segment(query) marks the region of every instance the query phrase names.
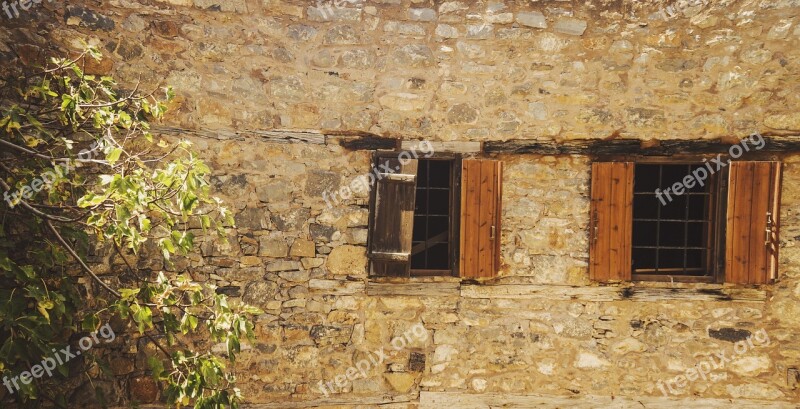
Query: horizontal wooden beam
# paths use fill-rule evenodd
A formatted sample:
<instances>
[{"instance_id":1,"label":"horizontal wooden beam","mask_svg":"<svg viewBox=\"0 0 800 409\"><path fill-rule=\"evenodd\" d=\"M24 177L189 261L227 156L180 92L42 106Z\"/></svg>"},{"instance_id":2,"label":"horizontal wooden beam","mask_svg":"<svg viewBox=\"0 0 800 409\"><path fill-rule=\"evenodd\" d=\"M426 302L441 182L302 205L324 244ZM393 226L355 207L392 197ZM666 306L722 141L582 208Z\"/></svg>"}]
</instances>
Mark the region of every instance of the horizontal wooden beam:
<instances>
[{"instance_id":1,"label":"horizontal wooden beam","mask_svg":"<svg viewBox=\"0 0 800 409\"><path fill-rule=\"evenodd\" d=\"M429 141L426 145L423 141L409 140L405 140L401 142L401 150L406 151L415 151L419 154L436 153L479 153L481 150L481 143L476 141L475 142L465 141L444 141L446 142Z\"/></svg>"},{"instance_id":2,"label":"horizontal wooden beam","mask_svg":"<svg viewBox=\"0 0 800 409\"><path fill-rule=\"evenodd\" d=\"M732 144L721 140L675 140L643 141L631 139L616 139L610 140L583 139L579 140L553 141L518 140L498 141L488 141L484 143L484 152L489 153L505 153L555 155L571 154L580 155L665 155L688 154L728 153ZM800 138L792 137L782 137L776 138L764 137L765 146L757 152L762 153L783 153L800 152ZM747 145L751 147L751 152L756 152L751 143Z\"/></svg>"},{"instance_id":3,"label":"horizontal wooden beam","mask_svg":"<svg viewBox=\"0 0 800 409\"><path fill-rule=\"evenodd\" d=\"M758 289L695 285L691 287L678 288L647 286L631 286L627 285L607 286L575 286L528 284L498 284L494 285L480 284L461 284L461 296L465 298L506 299L536 299L592 301L601 302L626 300L647 302L680 300L703 301L728 301L761 302L766 300L768 293L764 290Z\"/></svg>"},{"instance_id":4,"label":"horizontal wooden beam","mask_svg":"<svg viewBox=\"0 0 800 409\"><path fill-rule=\"evenodd\" d=\"M268 142L281 143L301 142L315 144L326 144L326 135L316 131L296 130L243 130L221 129L190 129L167 126L155 125L151 127L153 133L157 133L178 136L180 137L191 136L208 139L225 140L235 140L256 139Z\"/></svg>"},{"instance_id":5,"label":"horizontal wooden beam","mask_svg":"<svg viewBox=\"0 0 800 409\"><path fill-rule=\"evenodd\" d=\"M366 289L367 295L372 296L413 296L417 297L422 296L459 296L459 282L436 282L418 283L414 282L410 283L384 283L368 282Z\"/></svg>"},{"instance_id":6,"label":"horizontal wooden beam","mask_svg":"<svg viewBox=\"0 0 800 409\"><path fill-rule=\"evenodd\" d=\"M457 408L462 409L515 408L565 408L582 409L605 408L617 409L638 408L674 408L678 407L688 409L720 409L733 407L730 399L683 397L672 398L657 396L601 396L584 394L569 396L528 395L499 393L485 393L481 394L461 392L435 392L421 391L419 409ZM758 409L767 407L781 409L796 409L796 403L786 401L737 399L735 403L735 408L746 409Z\"/></svg>"}]
</instances>

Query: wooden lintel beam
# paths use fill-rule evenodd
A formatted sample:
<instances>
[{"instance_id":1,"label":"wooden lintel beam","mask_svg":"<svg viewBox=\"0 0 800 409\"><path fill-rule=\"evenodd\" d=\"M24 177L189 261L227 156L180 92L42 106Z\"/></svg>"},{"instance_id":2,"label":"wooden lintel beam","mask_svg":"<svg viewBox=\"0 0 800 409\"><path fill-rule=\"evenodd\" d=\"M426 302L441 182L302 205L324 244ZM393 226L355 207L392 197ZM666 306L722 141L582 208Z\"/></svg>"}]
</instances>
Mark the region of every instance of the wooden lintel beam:
<instances>
[{"instance_id":1,"label":"wooden lintel beam","mask_svg":"<svg viewBox=\"0 0 800 409\"><path fill-rule=\"evenodd\" d=\"M573 154L580 155L664 155L689 154L727 153L732 144L721 140L665 140L654 142L626 139L617 139L613 140L591 140L547 141L514 140L504 141L486 141L483 149L487 153L505 153L555 155ZM774 138L764 137L765 146L757 152L764 153L800 153L800 138ZM751 145L751 152L756 152L755 148Z\"/></svg>"}]
</instances>

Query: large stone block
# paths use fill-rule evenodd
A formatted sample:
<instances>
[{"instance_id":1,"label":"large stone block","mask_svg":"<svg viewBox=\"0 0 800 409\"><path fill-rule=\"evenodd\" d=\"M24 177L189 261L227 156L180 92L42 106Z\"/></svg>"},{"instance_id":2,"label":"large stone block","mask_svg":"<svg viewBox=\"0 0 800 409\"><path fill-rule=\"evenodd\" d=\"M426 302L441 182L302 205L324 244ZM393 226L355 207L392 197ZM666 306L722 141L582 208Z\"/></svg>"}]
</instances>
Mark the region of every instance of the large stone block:
<instances>
[{"instance_id":1,"label":"large stone block","mask_svg":"<svg viewBox=\"0 0 800 409\"><path fill-rule=\"evenodd\" d=\"M339 275L364 275L366 272L367 261L365 248L360 246L345 245L334 248L328 256L326 263L326 267L332 274Z\"/></svg>"}]
</instances>

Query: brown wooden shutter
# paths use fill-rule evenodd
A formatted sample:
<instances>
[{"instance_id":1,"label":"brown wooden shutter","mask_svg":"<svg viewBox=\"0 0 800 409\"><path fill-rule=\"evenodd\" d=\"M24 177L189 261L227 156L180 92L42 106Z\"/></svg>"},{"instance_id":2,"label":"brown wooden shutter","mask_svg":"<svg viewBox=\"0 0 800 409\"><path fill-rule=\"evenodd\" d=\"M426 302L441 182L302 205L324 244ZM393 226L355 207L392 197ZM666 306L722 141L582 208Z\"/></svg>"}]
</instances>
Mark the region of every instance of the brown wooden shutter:
<instances>
[{"instance_id":1,"label":"brown wooden shutter","mask_svg":"<svg viewBox=\"0 0 800 409\"><path fill-rule=\"evenodd\" d=\"M405 159L404 164L396 157L391 158L382 157L378 159L378 178L373 199L370 226L370 245L371 275L376 276L410 277L410 259L415 201L416 179L418 164L417 160ZM392 169L390 174L385 168Z\"/></svg>"},{"instance_id":2,"label":"brown wooden shutter","mask_svg":"<svg viewBox=\"0 0 800 409\"><path fill-rule=\"evenodd\" d=\"M634 163L630 162L594 162L592 166L590 242L590 276L592 280L604 282L615 281L631 281L632 259L632 219L633 197Z\"/></svg>"},{"instance_id":3,"label":"brown wooden shutter","mask_svg":"<svg viewBox=\"0 0 800 409\"><path fill-rule=\"evenodd\" d=\"M493 160L464 159L462 163L462 174L460 228L460 276L467 278L486 278L496 276L500 266L500 252L502 181L502 162Z\"/></svg>"},{"instance_id":4,"label":"brown wooden shutter","mask_svg":"<svg viewBox=\"0 0 800 409\"><path fill-rule=\"evenodd\" d=\"M779 209L781 170L781 162L753 161L737 161L730 163L727 211L726 236L726 281L731 283L748 284L769 284L777 276Z\"/></svg>"}]
</instances>

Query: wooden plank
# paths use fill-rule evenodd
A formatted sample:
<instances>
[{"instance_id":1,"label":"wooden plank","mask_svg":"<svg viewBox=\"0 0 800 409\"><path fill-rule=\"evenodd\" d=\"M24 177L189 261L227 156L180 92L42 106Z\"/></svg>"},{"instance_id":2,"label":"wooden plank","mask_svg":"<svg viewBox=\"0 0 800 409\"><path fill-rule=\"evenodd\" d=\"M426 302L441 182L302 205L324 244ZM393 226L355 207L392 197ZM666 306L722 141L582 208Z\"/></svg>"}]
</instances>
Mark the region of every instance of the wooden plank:
<instances>
[{"instance_id":1,"label":"wooden plank","mask_svg":"<svg viewBox=\"0 0 800 409\"><path fill-rule=\"evenodd\" d=\"M592 190L591 194L592 208L592 212L591 216L594 217L594 225L591 229L593 244L591 248L590 261L590 275L593 280L600 281L608 281L610 277L610 263L609 259L610 237L608 233L611 225L611 215L609 209L609 203L611 192L611 173L612 165L609 163L603 163L597 162L592 164Z\"/></svg>"},{"instance_id":2,"label":"wooden plank","mask_svg":"<svg viewBox=\"0 0 800 409\"><path fill-rule=\"evenodd\" d=\"M479 194L481 166L479 161L475 160L464 160L462 163L462 216L461 223L462 227L461 234L461 273L462 277L473 278L478 277L478 257L477 253L474 249L478 249L480 198Z\"/></svg>"},{"instance_id":3,"label":"wooden plank","mask_svg":"<svg viewBox=\"0 0 800 409\"><path fill-rule=\"evenodd\" d=\"M569 300L603 302L610 301L632 301L653 302L686 300L697 301L726 301L749 302L765 302L768 296L767 291L754 288L726 287L712 284L686 284L678 287L617 285L595 286L569 286L538 284L471 284L461 283L461 297L466 298L489 299L552 300Z\"/></svg>"},{"instance_id":4,"label":"wooden plank","mask_svg":"<svg viewBox=\"0 0 800 409\"><path fill-rule=\"evenodd\" d=\"M629 397L616 395L608 396L584 395L528 395L499 393L435 392L421 391L419 409L435 409L448 408L471 409L512 408L556 408L589 409L601 408L620 409L646 408L651 409L670 409L678 407L686 409L725 409L733 407L741 409L759 409L768 407L778 409L795 409L797 404L787 401L774 401L739 399L734 400L726 399L686 397L640 396Z\"/></svg>"},{"instance_id":5,"label":"wooden plank","mask_svg":"<svg viewBox=\"0 0 800 409\"><path fill-rule=\"evenodd\" d=\"M410 283L406 282L402 283L390 282L384 283L368 282L366 286L366 294L370 296L412 296L416 297L433 296L460 296L460 282L434 282Z\"/></svg>"},{"instance_id":6,"label":"wooden plank","mask_svg":"<svg viewBox=\"0 0 800 409\"><path fill-rule=\"evenodd\" d=\"M624 245L620 245L625 241L624 236L625 227L624 224L627 219L625 216L625 199L626 195L625 188L628 185L621 183L626 179L625 164L611 163L610 190L610 194L608 202L608 208L609 218L607 230L605 230L609 238L608 257L609 266L608 273L608 279L612 281L619 281L625 278L622 272L624 262L622 261Z\"/></svg>"},{"instance_id":7,"label":"wooden plank","mask_svg":"<svg viewBox=\"0 0 800 409\"><path fill-rule=\"evenodd\" d=\"M751 206L749 263L748 276L748 284L766 284L768 280L768 249L766 242L767 213L770 209L770 192L772 188L770 181L772 167L770 162L753 162L753 183L751 192L752 200Z\"/></svg>"},{"instance_id":8,"label":"wooden plank","mask_svg":"<svg viewBox=\"0 0 800 409\"><path fill-rule=\"evenodd\" d=\"M495 180L496 176L495 171L495 165L493 161L481 161L480 182L479 190L480 194L479 229L478 244L478 277L486 278L492 276L494 261L494 245L491 230L495 220Z\"/></svg>"},{"instance_id":9,"label":"wooden plank","mask_svg":"<svg viewBox=\"0 0 800 409\"><path fill-rule=\"evenodd\" d=\"M739 165L734 163L729 169L728 178L727 204L726 209L726 227L725 231L726 235L725 242L725 282L736 282L734 275L735 270L733 261L734 250L733 252L734 234L734 218L736 210L736 203L734 199L739 188L738 174L739 172Z\"/></svg>"},{"instance_id":10,"label":"wooden plank","mask_svg":"<svg viewBox=\"0 0 800 409\"><path fill-rule=\"evenodd\" d=\"M629 161L625 166L624 178L621 184L625 193L622 204L623 224L622 241L620 245L622 248L622 260L621 264L623 268L620 279L626 281L630 281L632 276L632 228L633 222L634 176L635 164Z\"/></svg>"},{"instance_id":11,"label":"wooden plank","mask_svg":"<svg viewBox=\"0 0 800 409\"><path fill-rule=\"evenodd\" d=\"M180 136L184 138L191 136L209 139L224 140L234 140L257 139L267 142L278 143L286 143L299 142L317 144L327 144L326 135L314 130L245 130L223 129L190 129L158 125L152 125L152 133Z\"/></svg>"},{"instance_id":12,"label":"wooden plank","mask_svg":"<svg viewBox=\"0 0 800 409\"><path fill-rule=\"evenodd\" d=\"M655 145L648 141L642 141L634 139L586 139L555 141L540 141L531 139L524 139L497 141L488 141L484 143L484 152L499 154L513 153L520 154L567 155L642 155L646 156L695 155L715 154L719 153L727 154L732 144L719 139L713 140L661 140ZM797 133L787 136L769 137L764 132L763 136L765 143L764 147L757 152L752 152L748 155L755 153L769 153L788 154L800 152L800 137Z\"/></svg>"},{"instance_id":13,"label":"wooden plank","mask_svg":"<svg viewBox=\"0 0 800 409\"><path fill-rule=\"evenodd\" d=\"M409 140L400 142L401 150L406 151L412 151L416 150L420 155L425 154L431 151L438 153L479 153L481 150L481 142L471 142L449 141L442 142L432 141L427 141L429 146L422 147L421 145L422 141Z\"/></svg>"},{"instance_id":14,"label":"wooden plank","mask_svg":"<svg viewBox=\"0 0 800 409\"><path fill-rule=\"evenodd\" d=\"M351 295L364 294L365 289L365 285L364 281L349 281L341 280L319 279L311 279L309 282L309 288L310 292L328 295Z\"/></svg>"},{"instance_id":15,"label":"wooden plank","mask_svg":"<svg viewBox=\"0 0 800 409\"><path fill-rule=\"evenodd\" d=\"M778 162L772 162L771 184L770 197L771 208L773 219L773 234L772 241L768 249L768 267L769 283L778 278L779 245L780 229L780 210L781 196L782 174L782 163Z\"/></svg>"},{"instance_id":16,"label":"wooden plank","mask_svg":"<svg viewBox=\"0 0 800 409\"><path fill-rule=\"evenodd\" d=\"M410 263L408 259L395 259L389 260L383 255L390 254L410 254L411 246L416 187L415 180L418 164L418 160L409 160L401 161L397 158L391 157L378 158L380 163L397 172L397 174L413 176L414 180L408 181L406 177L398 180L383 177L377 184L373 215L370 245L370 256L374 253L378 256L371 259L373 270L373 275L406 277L410 276Z\"/></svg>"},{"instance_id":17,"label":"wooden plank","mask_svg":"<svg viewBox=\"0 0 800 409\"><path fill-rule=\"evenodd\" d=\"M497 161L496 164L496 204L495 219L496 231L494 255L494 269L493 276L496 276L500 270L500 265L502 237L502 207L503 165L502 161Z\"/></svg>"},{"instance_id":18,"label":"wooden plank","mask_svg":"<svg viewBox=\"0 0 800 409\"><path fill-rule=\"evenodd\" d=\"M734 283L749 284L748 271L750 264L750 244L751 234L750 227L752 203L753 173L754 167L751 162L732 162L730 170L730 186L728 202L729 211L728 216L728 228L731 234L726 243L727 252L726 273L726 281Z\"/></svg>"}]
</instances>

